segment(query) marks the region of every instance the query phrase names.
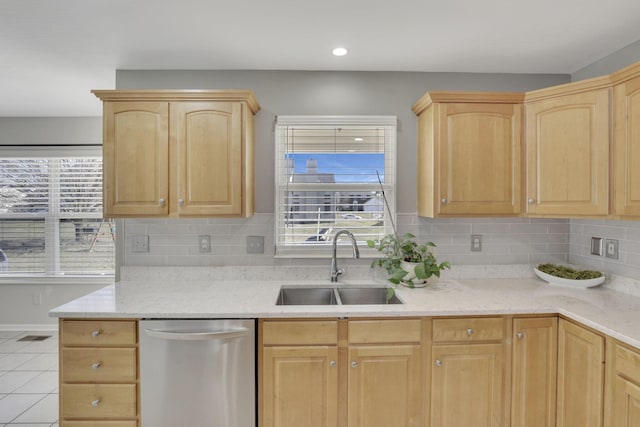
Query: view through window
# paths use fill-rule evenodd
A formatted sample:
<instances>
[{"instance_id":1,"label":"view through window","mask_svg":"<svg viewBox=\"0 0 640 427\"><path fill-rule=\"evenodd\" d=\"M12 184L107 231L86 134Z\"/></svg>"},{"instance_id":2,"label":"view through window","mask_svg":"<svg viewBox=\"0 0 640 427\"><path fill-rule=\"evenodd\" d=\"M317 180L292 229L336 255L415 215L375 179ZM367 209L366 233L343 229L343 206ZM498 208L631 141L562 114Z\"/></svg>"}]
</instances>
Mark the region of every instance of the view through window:
<instances>
[{"instance_id":1,"label":"view through window","mask_svg":"<svg viewBox=\"0 0 640 427\"><path fill-rule=\"evenodd\" d=\"M315 253L329 255L327 248L338 230L347 229L355 235L361 248L366 248L366 240L376 240L391 231L391 222L395 214L395 149L396 121L395 117L368 116L364 117L282 116L277 119L276 140L277 152L276 156L277 184L276 207L276 254L286 256L311 256Z\"/></svg>"},{"instance_id":2,"label":"view through window","mask_svg":"<svg viewBox=\"0 0 640 427\"><path fill-rule=\"evenodd\" d=\"M9 276L113 275L115 267L115 225L113 221L102 219L102 161L100 155L53 155L50 149L46 153L21 149L22 156L12 155L0 151L0 277ZM28 156L24 156L24 151L30 152ZM61 152L69 151L60 147Z\"/></svg>"}]
</instances>

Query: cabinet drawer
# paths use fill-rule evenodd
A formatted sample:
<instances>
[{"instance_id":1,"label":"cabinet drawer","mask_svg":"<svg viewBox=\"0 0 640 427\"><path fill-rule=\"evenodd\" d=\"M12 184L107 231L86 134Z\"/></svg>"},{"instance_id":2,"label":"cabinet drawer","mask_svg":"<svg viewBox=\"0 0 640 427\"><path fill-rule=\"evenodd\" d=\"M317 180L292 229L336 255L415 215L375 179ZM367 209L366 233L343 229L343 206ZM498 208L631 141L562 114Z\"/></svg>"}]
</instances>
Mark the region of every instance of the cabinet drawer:
<instances>
[{"instance_id":1,"label":"cabinet drawer","mask_svg":"<svg viewBox=\"0 0 640 427\"><path fill-rule=\"evenodd\" d=\"M135 348L63 348L62 353L62 382L135 382L137 378L137 369L136 352Z\"/></svg>"},{"instance_id":2,"label":"cabinet drawer","mask_svg":"<svg viewBox=\"0 0 640 427\"><path fill-rule=\"evenodd\" d=\"M137 331L135 321L67 321L65 320L62 325L62 332L61 337L63 346L132 346L136 344Z\"/></svg>"},{"instance_id":3,"label":"cabinet drawer","mask_svg":"<svg viewBox=\"0 0 640 427\"><path fill-rule=\"evenodd\" d=\"M64 424L65 427L137 427L137 421L65 421Z\"/></svg>"},{"instance_id":4,"label":"cabinet drawer","mask_svg":"<svg viewBox=\"0 0 640 427\"><path fill-rule=\"evenodd\" d=\"M98 418L115 419L128 418L135 419L137 415L136 384L115 385L105 384L96 385L74 384L62 384L61 389L61 418L65 419L70 418Z\"/></svg>"},{"instance_id":5,"label":"cabinet drawer","mask_svg":"<svg viewBox=\"0 0 640 427\"><path fill-rule=\"evenodd\" d=\"M433 342L463 342L503 340L505 337L505 320L502 318L463 318L459 319L433 319Z\"/></svg>"},{"instance_id":6,"label":"cabinet drawer","mask_svg":"<svg viewBox=\"0 0 640 427\"><path fill-rule=\"evenodd\" d=\"M337 344L337 332L338 326L337 321L267 321L263 322L262 335L264 345L333 345Z\"/></svg>"},{"instance_id":7,"label":"cabinet drawer","mask_svg":"<svg viewBox=\"0 0 640 427\"><path fill-rule=\"evenodd\" d=\"M402 320L374 320L352 321L348 322L348 329L349 343L354 344L381 343L420 342L422 337L421 328L421 320L415 319L404 319Z\"/></svg>"},{"instance_id":8,"label":"cabinet drawer","mask_svg":"<svg viewBox=\"0 0 640 427\"><path fill-rule=\"evenodd\" d=\"M637 383L640 383L640 354L624 347L616 343L615 358L615 369L617 373L619 373Z\"/></svg>"}]
</instances>

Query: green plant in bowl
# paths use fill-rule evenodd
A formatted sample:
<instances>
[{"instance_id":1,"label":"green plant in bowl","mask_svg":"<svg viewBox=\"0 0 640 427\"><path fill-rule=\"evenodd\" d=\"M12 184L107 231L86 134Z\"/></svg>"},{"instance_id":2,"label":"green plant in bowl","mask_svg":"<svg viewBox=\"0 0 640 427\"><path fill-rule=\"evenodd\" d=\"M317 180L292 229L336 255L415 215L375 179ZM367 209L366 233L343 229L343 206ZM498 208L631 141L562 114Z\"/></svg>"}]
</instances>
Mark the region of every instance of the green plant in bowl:
<instances>
[{"instance_id":1,"label":"green plant in bowl","mask_svg":"<svg viewBox=\"0 0 640 427\"><path fill-rule=\"evenodd\" d=\"M586 270L577 270L570 267L548 263L544 264L539 264L537 267L538 270L551 275L557 277L565 279L578 280L587 280L602 277L602 273L598 271Z\"/></svg>"}]
</instances>

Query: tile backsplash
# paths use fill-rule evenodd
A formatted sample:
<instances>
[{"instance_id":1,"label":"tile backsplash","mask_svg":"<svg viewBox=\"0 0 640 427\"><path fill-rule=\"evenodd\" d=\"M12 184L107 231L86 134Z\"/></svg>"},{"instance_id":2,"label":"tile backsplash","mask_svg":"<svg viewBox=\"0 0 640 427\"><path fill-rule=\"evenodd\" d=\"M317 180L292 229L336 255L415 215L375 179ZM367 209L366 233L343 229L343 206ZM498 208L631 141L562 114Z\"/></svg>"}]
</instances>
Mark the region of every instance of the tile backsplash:
<instances>
[{"instance_id":1,"label":"tile backsplash","mask_svg":"<svg viewBox=\"0 0 640 427\"><path fill-rule=\"evenodd\" d=\"M274 237L274 214L257 214L247 219L124 219L125 241L124 266L226 266L235 265L258 266L299 265L326 265L327 259L300 259L278 258L273 257ZM398 233L411 232L422 240L428 240L438 244L434 252L440 261L448 260L454 265L487 265L532 264L543 262L567 262L569 258L570 226L569 220L558 219L504 218L466 218L434 219L420 218L413 214L398 214ZM264 236L265 254L246 254L246 236ZM132 253L132 238L136 235L149 235L149 253ZM210 236L211 251L207 253L199 253L198 238L201 234ZM471 252L471 234L482 234L482 252ZM370 261L345 259L344 264L368 265Z\"/></svg>"}]
</instances>

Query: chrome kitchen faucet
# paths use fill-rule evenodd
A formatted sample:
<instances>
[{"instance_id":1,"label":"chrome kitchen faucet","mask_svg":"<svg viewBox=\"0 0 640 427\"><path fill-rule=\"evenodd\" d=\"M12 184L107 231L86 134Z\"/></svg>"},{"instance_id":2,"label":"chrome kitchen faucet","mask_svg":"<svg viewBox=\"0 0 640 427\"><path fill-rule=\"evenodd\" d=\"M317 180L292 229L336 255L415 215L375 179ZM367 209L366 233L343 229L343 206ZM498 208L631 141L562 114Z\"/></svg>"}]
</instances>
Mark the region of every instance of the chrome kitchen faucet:
<instances>
[{"instance_id":1,"label":"chrome kitchen faucet","mask_svg":"<svg viewBox=\"0 0 640 427\"><path fill-rule=\"evenodd\" d=\"M344 234L348 236L351 242L352 247L353 251L353 258L355 259L359 258L359 251L355 237L350 231L344 229L337 232L333 238L332 251L332 256L330 278L331 282L338 282L338 277L344 273L343 269L338 269L337 264L337 242L340 235Z\"/></svg>"}]
</instances>

